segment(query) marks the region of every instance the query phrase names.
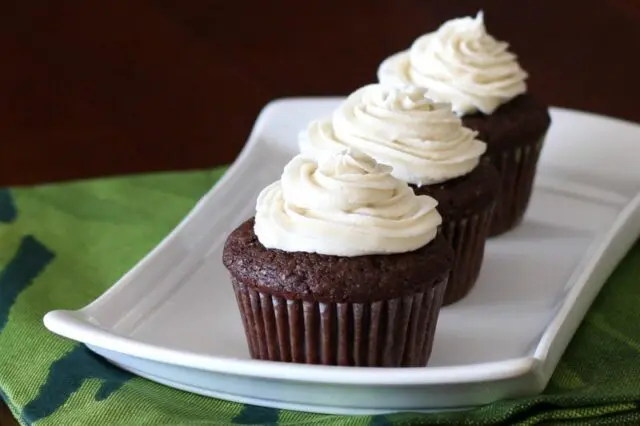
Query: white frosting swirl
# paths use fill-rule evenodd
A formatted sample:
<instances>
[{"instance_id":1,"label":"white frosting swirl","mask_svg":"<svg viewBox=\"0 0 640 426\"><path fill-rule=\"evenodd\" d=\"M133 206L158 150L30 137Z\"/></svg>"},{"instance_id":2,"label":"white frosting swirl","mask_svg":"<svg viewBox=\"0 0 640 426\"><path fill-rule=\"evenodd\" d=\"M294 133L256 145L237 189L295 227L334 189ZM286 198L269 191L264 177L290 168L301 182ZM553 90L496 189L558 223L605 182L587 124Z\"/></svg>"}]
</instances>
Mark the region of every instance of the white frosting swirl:
<instances>
[{"instance_id":1,"label":"white frosting swirl","mask_svg":"<svg viewBox=\"0 0 640 426\"><path fill-rule=\"evenodd\" d=\"M508 43L497 40L487 33L484 23L482 11L474 18L470 17L458 18L445 23L435 32L424 35L415 40L409 51L398 53L383 61L378 71L378 78L381 83L396 86L411 84L428 88L430 95L433 99L452 103L454 112L460 115L470 114L480 111L489 115L502 104L525 92L527 74L520 66L515 55L508 50Z\"/></svg>"},{"instance_id":2,"label":"white frosting swirl","mask_svg":"<svg viewBox=\"0 0 640 426\"><path fill-rule=\"evenodd\" d=\"M353 256L409 252L418 249L427 244L435 237L442 218L435 208L438 202L427 196L416 196L408 185L392 177L389 167L377 163L369 157L353 150L324 153L319 160L303 155L296 156L285 166L281 179L265 188L260 194L257 201L254 231L260 242L267 248L295 252L307 252L340 256Z\"/></svg>"},{"instance_id":3,"label":"white frosting swirl","mask_svg":"<svg viewBox=\"0 0 640 426\"><path fill-rule=\"evenodd\" d=\"M300 138L300 148L302 152L317 152L328 149L341 150L346 146L355 148L374 158L379 162L391 166L393 176L406 182L419 186L440 183L469 173L478 165L480 158L486 150L486 144L476 139L477 133L463 126L460 118L452 112L449 104L435 102L427 98L427 89L414 87L395 88L374 83L359 89L349 96L333 113L332 124L325 120L312 122Z\"/></svg>"}]
</instances>

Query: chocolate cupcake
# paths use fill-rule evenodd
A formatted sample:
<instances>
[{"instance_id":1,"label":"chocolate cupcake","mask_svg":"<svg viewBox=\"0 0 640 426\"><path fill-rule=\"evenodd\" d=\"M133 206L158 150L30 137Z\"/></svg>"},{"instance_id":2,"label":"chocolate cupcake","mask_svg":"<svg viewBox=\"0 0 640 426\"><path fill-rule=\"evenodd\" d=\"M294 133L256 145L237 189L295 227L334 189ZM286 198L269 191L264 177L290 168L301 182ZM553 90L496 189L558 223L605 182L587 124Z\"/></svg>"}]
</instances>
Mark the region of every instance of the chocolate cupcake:
<instances>
[{"instance_id":1,"label":"chocolate cupcake","mask_svg":"<svg viewBox=\"0 0 640 426\"><path fill-rule=\"evenodd\" d=\"M488 162L479 163L487 145L476 139L476 132L462 126L460 118L452 112L449 104L435 102L429 99L424 88L411 87L397 88L375 84L356 90L334 111L331 120L313 121L299 139L301 152L337 151L349 147L355 148L392 167L393 176L411 185L417 195L430 195L438 201L443 219L442 230L445 237L454 247L454 262L443 304L450 304L464 297L477 281L484 254L484 248L498 191L498 174Z\"/></svg>"},{"instance_id":2,"label":"chocolate cupcake","mask_svg":"<svg viewBox=\"0 0 640 426\"><path fill-rule=\"evenodd\" d=\"M434 198L415 195L407 185L391 176L389 167L381 165L365 155L351 151L325 155L319 160L303 155L296 156L285 167L281 179L264 189L258 198L255 219L248 220L229 235L223 251L223 263L230 272L251 355L255 359L316 364L358 366L425 366L430 354L438 316L451 266L452 249L438 231L441 220Z\"/></svg>"},{"instance_id":3,"label":"chocolate cupcake","mask_svg":"<svg viewBox=\"0 0 640 426\"><path fill-rule=\"evenodd\" d=\"M416 194L421 195L428 195L438 200L438 209L443 218L442 233L452 246L454 251L454 262L445 295L443 305L449 305L465 297L473 287L478 278L483 263L485 244L490 230L491 220L499 185L499 176L493 165L483 159L469 174L440 183L417 187L412 185Z\"/></svg>"},{"instance_id":4,"label":"chocolate cupcake","mask_svg":"<svg viewBox=\"0 0 640 426\"><path fill-rule=\"evenodd\" d=\"M492 221L491 235L498 235L520 224L529 203L538 160L546 134L551 122L547 106L527 92L525 81L528 76L518 63L515 55L508 50L508 44L497 40L487 33L481 11L475 18L467 17L448 21L435 32L426 34L416 39L409 50L395 54L383 61L378 70L378 79L382 84L400 87L409 84L427 88L430 97L437 101L450 102L455 112L462 117L464 125L479 132L479 138L488 144L486 155L500 173L501 189Z\"/></svg>"}]
</instances>

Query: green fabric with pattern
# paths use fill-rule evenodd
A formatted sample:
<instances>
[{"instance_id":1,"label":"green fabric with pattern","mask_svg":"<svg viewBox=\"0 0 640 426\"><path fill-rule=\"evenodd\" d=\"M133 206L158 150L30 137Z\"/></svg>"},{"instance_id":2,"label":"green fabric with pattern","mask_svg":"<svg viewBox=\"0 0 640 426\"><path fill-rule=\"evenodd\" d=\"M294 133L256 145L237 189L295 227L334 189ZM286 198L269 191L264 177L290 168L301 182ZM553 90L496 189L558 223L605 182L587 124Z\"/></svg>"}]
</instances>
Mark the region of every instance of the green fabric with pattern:
<instances>
[{"instance_id":1,"label":"green fabric with pattern","mask_svg":"<svg viewBox=\"0 0 640 426\"><path fill-rule=\"evenodd\" d=\"M78 344L51 334L42 326L42 316L51 309L78 309L102 293L166 235L224 172L220 170L145 175L0 190L0 394L21 424L54 425L154 425L219 424L330 425L451 424L457 425L602 424L623 425L640 423L640 242L636 244L609 279L577 332L543 395L501 402L464 412L347 417L301 413L238 404L204 397L172 389L132 375L107 363Z\"/></svg>"}]
</instances>

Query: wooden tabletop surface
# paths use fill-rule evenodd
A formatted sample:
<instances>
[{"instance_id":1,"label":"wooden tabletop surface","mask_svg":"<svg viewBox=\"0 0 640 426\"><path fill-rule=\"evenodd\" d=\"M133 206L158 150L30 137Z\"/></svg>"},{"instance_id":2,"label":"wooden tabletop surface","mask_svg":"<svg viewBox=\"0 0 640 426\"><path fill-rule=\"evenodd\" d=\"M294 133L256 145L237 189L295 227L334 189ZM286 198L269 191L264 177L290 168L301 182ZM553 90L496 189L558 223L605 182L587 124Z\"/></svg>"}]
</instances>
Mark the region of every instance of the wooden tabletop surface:
<instances>
[{"instance_id":1,"label":"wooden tabletop surface","mask_svg":"<svg viewBox=\"0 0 640 426\"><path fill-rule=\"evenodd\" d=\"M159 170L203 168L231 162L240 150L260 109L272 98L306 95L342 95L375 79L376 65L388 54L407 47L415 37L434 28L448 18L475 13L482 3L488 28L494 36L508 41L530 76L529 87L550 104L596 112L640 122L640 2L636 0L600 0L515 2L511 0L455 1L400 0L393 2L379 0L310 2L283 0L276 2L186 1L181 0L82 2L4 0L0 18L0 51L3 57L0 74L0 186ZM0 409L0 425L15 424L5 406Z\"/></svg>"}]
</instances>

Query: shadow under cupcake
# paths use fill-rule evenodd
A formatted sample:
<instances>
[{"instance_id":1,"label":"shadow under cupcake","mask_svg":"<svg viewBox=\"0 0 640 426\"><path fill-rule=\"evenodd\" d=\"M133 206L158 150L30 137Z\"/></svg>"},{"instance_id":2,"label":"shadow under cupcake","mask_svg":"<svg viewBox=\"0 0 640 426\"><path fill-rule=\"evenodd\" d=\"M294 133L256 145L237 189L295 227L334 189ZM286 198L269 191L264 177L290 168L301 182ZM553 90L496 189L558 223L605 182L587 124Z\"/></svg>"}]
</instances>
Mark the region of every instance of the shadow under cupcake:
<instances>
[{"instance_id":1,"label":"shadow under cupcake","mask_svg":"<svg viewBox=\"0 0 640 426\"><path fill-rule=\"evenodd\" d=\"M452 253L449 245L437 231L442 219L436 209L436 201L427 196L416 196L408 185L392 177L389 168L360 153L348 151L325 155L318 160L308 156L296 156L285 167L281 179L264 189L258 198L255 217L242 224L229 235L223 251L223 263L230 272L251 355L255 359L316 364L355 366L425 366L430 355L438 317L451 266Z\"/></svg>"}]
</instances>

